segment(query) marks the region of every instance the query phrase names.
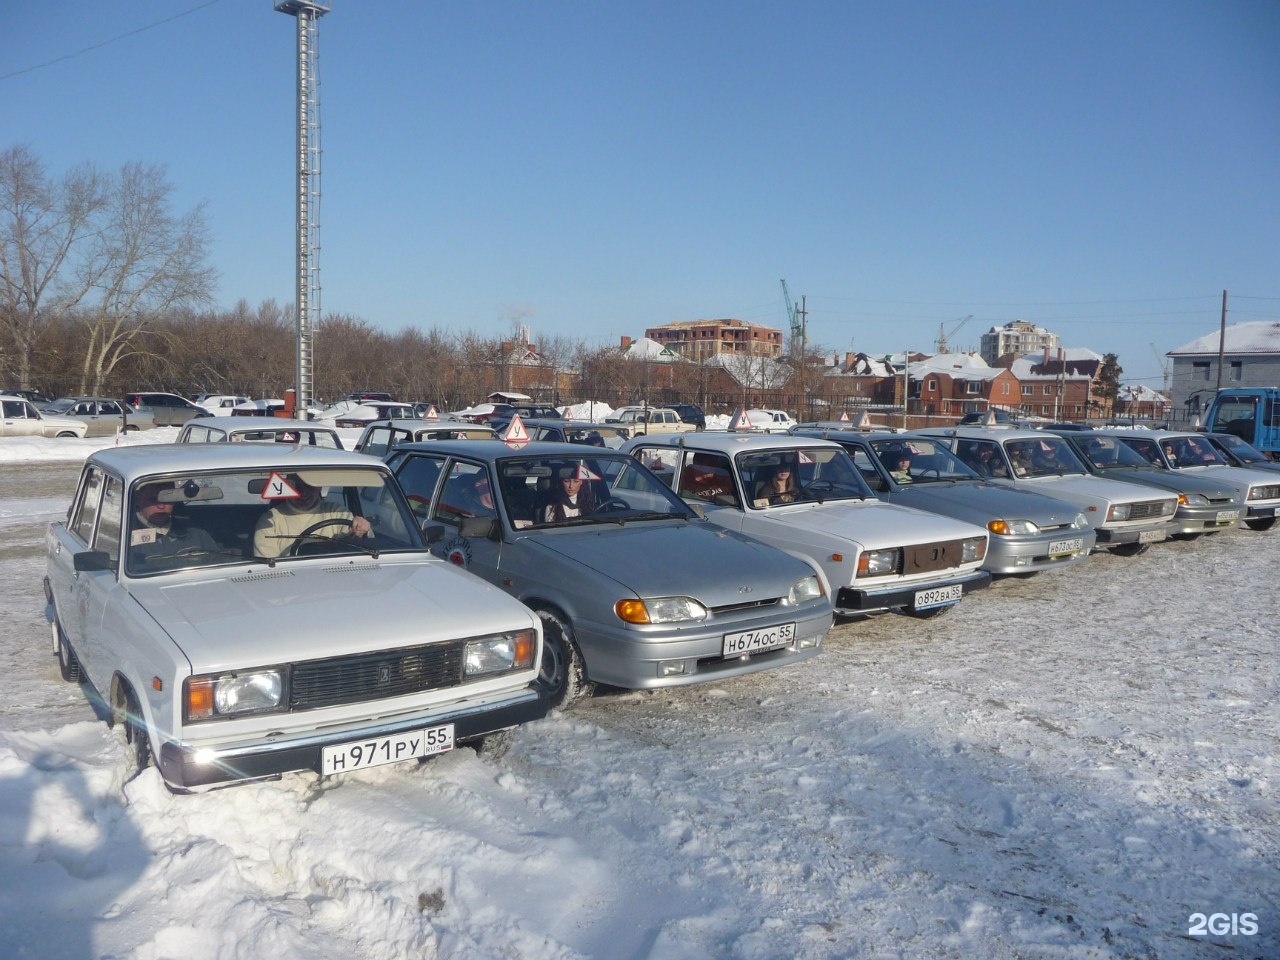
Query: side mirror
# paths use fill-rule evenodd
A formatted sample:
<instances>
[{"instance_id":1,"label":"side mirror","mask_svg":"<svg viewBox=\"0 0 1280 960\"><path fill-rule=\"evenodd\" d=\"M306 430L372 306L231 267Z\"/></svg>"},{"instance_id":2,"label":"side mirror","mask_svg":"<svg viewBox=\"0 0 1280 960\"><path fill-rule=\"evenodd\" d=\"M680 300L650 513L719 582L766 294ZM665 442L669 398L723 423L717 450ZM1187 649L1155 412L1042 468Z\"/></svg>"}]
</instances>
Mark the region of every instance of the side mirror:
<instances>
[{"instance_id":1,"label":"side mirror","mask_svg":"<svg viewBox=\"0 0 1280 960\"><path fill-rule=\"evenodd\" d=\"M699 501L694 500L692 501L684 501L686 506L701 519L705 519L706 515L705 505Z\"/></svg>"},{"instance_id":2,"label":"side mirror","mask_svg":"<svg viewBox=\"0 0 1280 960\"><path fill-rule=\"evenodd\" d=\"M116 565L109 554L103 551L92 550L75 553L73 559L73 566L76 571L83 572L112 571Z\"/></svg>"},{"instance_id":3,"label":"side mirror","mask_svg":"<svg viewBox=\"0 0 1280 960\"><path fill-rule=\"evenodd\" d=\"M459 526L459 534L464 537L473 538L485 538L497 541L501 536L500 524L496 518L488 517L463 518Z\"/></svg>"},{"instance_id":4,"label":"side mirror","mask_svg":"<svg viewBox=\"0 0 1280 960\"><path fill-rule=\"evenodd\" d=\"M427 521L422 524L422 533L428 545L433 545L443 540L446 534L446 529L444 525L434 521Z\"/></svg>"}]
</instances>

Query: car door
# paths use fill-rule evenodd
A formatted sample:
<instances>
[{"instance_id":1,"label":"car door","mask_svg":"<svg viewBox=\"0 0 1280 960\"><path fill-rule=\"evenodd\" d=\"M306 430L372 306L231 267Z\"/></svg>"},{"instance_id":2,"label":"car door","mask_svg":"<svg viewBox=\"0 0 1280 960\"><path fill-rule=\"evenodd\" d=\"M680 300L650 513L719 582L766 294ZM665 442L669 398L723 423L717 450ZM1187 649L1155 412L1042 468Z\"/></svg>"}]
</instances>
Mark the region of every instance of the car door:
<instances>
[{"instance_id":1,"label":"car door","mask_svg":"<svg viewBox=\"0 0 1280 960\"><path fill-rule=\"evenodd\" d=\"M0 435L8 437L27 436L36 436L41 434L41 421L28 413L34 410L27 401L14 398L0 401L4 418L0 422Z\"/></svg>"},{"instance_id":2,"label":"car door","mask_svg":"<svg viewBox=\"0 0 1280 960\"><path fill-rule=\"evenodd\" d=\"M102 414L102 405L92 400L84 400L79 402L67 414L83 421L87 424L86 436L93 437L102 436L115 432L115 422L106 422L108 418Z\"/></svg>"}]
</instances>

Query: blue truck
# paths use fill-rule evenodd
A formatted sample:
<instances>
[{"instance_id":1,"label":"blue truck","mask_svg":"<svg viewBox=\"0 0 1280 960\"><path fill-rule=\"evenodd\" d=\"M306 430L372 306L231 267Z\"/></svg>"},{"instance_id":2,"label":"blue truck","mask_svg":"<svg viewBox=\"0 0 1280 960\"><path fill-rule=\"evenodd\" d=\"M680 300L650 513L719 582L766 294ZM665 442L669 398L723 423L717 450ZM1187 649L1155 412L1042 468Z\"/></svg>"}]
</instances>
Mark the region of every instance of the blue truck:
<instances>
[{"instance_id":1,"label":"blue truck","mask_svg":"<svg viewBox=\"0 0 1280 960\"><path fill-rule=\"evenodd\" d=\"M1280 459L1280 387L1236 388L1219 390L1202 419L1203 429L1210 432L1228 433L1239 437L1274 459Z\"/></svg>"}]
</instances>

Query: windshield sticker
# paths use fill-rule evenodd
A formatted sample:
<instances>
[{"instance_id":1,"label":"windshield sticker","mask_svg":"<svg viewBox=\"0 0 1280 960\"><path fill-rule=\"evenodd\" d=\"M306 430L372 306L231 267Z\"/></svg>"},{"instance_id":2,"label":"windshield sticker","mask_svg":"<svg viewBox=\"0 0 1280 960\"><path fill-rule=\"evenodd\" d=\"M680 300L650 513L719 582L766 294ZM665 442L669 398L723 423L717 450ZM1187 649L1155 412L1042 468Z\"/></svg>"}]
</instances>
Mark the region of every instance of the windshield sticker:
<instances>
[{"instance_id":1,"label":"windshield sticker","mask_svg":"<svg viewBox=\"0 0 1280 960\"><path fill-rule=\"evenodd\" d=\"M268 478L261 494L261 499L267 500L280 499L296 499L301 496L297 489L282 475L277 472L272 472Z\"/></svg>"}]
</instances>

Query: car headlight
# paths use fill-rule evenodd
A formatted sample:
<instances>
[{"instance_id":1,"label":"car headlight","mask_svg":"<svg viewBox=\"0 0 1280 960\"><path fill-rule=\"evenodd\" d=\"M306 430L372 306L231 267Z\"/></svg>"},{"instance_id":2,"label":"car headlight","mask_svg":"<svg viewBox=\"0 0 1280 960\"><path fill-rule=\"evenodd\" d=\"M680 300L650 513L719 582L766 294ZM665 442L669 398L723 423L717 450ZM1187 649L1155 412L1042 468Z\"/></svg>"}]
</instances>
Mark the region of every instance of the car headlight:
<instances>
[{"instance_id":1,"label":"car headlight","mask_svg":"<svg viewBox=\"0 0 1280 960\"><path fill-rule=\"evenodd\" d=\"M871 577L895 573L899 570L901 551L897 548L892 549L865 551L859 556L856 577Z\"/></svg>"},{"instance_id":2,"label":"car headlight","mask_svg":"<svg viewBox=\"0 0 1280 960\"><path fill-rule=\"evenodd\" d=\"M284 673L280 668L236 673L189 677L184 684L184 712L187 722L270 712L282 709L284 696Z\"/></svg>"},{"instance_id":3,"label":"car headlight","mask_svg":"<svg viewBox=\"0 0 1280 960\"><path fill-rule=\"evenodd\" d=\"M794 605L802 604L810 600L820 598L824 593L818 577L810 575L795 582L790 589L787 600L789 604Z\"/></svg>"},{"instance_id":4,"label":"car headlight","mask_svg":"<svg viewBox=\"0 0 1280 960\"><path fill-rule=\"evenodd\" d=\"M1039 527L1030 520L1013 520L993 519L987 523L987 528L991 534L1006 536L1023 535L1033 535L1039 533Z\"/></svg>"},{"instance_id":5,"label":"car headlight","mask_svg":"<svg viewBox=\"0 0 1280 960\"><path fill-rule=\"evenodd\" d=\"M1131 510L1131 504L1115 504L1110 507L1108 513L1108 521L1123 521L1129 518Z\"/></svg>"},{"instance_id":6,"label":"car headlight","mask_svg":"<svg viewBox=\"0 0 1280 960\"><path fill-rule=\"evenodd\" d=\"M1270 485L1265 486L1258 486L1250 488L1248 496L1248 500L1265 500L1274 499L1280 496L1280 486Z\"/></svg>"},{"instance_id":7,"label":"car headlight","mask_svg":"<svg viewBox=\"0 0 1280 960\"><path fill-rule=\"evenodd\" d=\"M634 624L657 623L666 623L703 620L707 617L708 611L703 605L689 597L667 597L644 599L623 599L614 604L615 613L625 622Z\"/></svg>"},{"instance_id":8,"label":"car headlight","mask_svg":"<svg viewBox=\"0 0 1280 960\"><path fill-rule=\"evenodd\" d=\"M1206 506L1209 502L1207 498L1201 495L1192 493L1190 494L1180 493L1178 497L1179 503L1184 506Z\"/></svg>"},{"instance_id":9,"label":"car headlight","mask_svg":"<svg viewBox=\"0 0 1280 960\"><path fill-rule=\"evenodd\" d=\"M505 672L530 668L533 664L536 647L536 636L534 630L524 630L479 638L467 642L464 649L463 676L469 679Z\"/></svg>"},{"instance_id":10,"label":"car headlight","mask_svg":"<svg viewBox=\"0 0 1280 960\"><path fill-rule=\"evenodd\" d=\"M1075 529L1087 529L1089 526L1088 517L1083 513L1078 513L1072 522L1071 526Z\"/></svg>"},{"instance_id":11,"label":"car headlight","mask_svg":"<svg viewBox=\"0 0 1280 960\"><path fill-rule=\"evenodd\" d=\"M972 562L982 560L985 556L987 542L985 538L971 538L963 541L962 548L962 558L963 562Z\"/></svg>"}]
</instances>

